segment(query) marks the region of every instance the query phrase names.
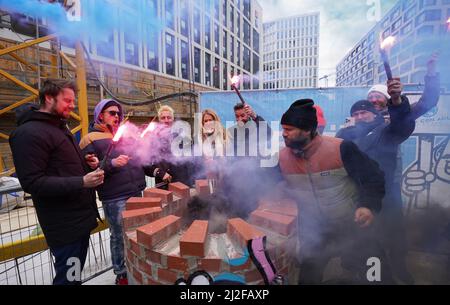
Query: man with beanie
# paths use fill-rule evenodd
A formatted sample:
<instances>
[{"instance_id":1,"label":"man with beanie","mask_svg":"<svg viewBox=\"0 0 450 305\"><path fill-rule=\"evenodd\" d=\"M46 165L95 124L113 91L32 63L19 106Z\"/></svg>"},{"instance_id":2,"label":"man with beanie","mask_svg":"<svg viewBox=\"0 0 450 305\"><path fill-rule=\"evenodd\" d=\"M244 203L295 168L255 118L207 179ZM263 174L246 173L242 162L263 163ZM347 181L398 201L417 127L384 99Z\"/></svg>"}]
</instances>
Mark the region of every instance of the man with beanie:
<instances>
[{"instance_id":1,"label":"man with beanie","mask_svg":"<svg viewBox=\"0 0 450 305\"><path fill-rule=\"evenodd\" d=\"M379 257L382 262L382 281L386 283L390 280L389 266L385 264L382 250L377 244L372 234L372 226L376 212L380 211L382 199L384 195L384 183L383 174L376 163L358 149L355 144L340 139L322 136L317 132L318 122L313 100L307 99L296 101L283 116L281 122L286 147L280 151L279 166L288 194L297 202L299 210L299 223L300 271L299 284L320 284L327 264L331 258L339 256L344 266L354 272L357 276L358 283L367 283L367 262L370 257Z\"/></svg>"},{"instance_id":2,"label":"man with beanie","mask_svg":"<svg viewBox=\"0 0 450 305\"><path fill-rule=\"evenodd\" d=\"M101 201L103 206L106 218L110 226L111 239L110 240L113 268L116 278L116 285L124 285L128 284L124 255L123 231L122 222L122 212L125 208L126 202L130 197L141 197L146 185L144 168L139 163L138 158L130 158L131 148L122 141L114 147L110 158L106 160L104 184L97 189ZM94 170L99 162L90 163L96 159L103 160L115 134L123 120L123 110L121 105L115 100L107 99L102 101L95 107L94 114L94 122L90 127L90 133L83 138L80 143L80 147L86 159Z\"/></svg>"},{"instance_id":3,"label":"man with beanie","mask_svg":"<svg viewBox=\"0 0 450 305\"><path fill-rule=\"evenodd\" d=\"M398 86L397 81L389 81L388 85L390 98L387 102L390 122L386 122L373 103L366 100L359 101L352 106L350 113L356 125L339 130L336 137L353 142L370 157L377 162L385 174L385 183L386 195L383 201L383 209L381 210L377 233L388 254L394 276L408 284L413 284L414 280L406 268L407 245L405 225L403 217L401 191L399 182L395 178L396 169L398 160L397 156L400 144L410 137L415 128L415 123L411 116L410 104L407 98L401 95L402 85Z\"/></svg>"},{"instance_id":4,"label":"man with beanie","mask_svg":"<svg viewBox=\"0 0 450 305\"><path fill-rule=\"evenodd\" d=\"M424 82L425 86L423 94L419 101L411 106L411 119L415 120L425 114L438 104L440 93L440 77L436 70L436 64L438 60L438 54L434 52L427 63L427 73L425 76ZM391 97L388 91L388 86L381 84L377 84L369 90L367 98L375 107L374 108L389 120L388 102ZM397 79L395 80L399 82L401 80Z\"/></svg>"}]
</instances>

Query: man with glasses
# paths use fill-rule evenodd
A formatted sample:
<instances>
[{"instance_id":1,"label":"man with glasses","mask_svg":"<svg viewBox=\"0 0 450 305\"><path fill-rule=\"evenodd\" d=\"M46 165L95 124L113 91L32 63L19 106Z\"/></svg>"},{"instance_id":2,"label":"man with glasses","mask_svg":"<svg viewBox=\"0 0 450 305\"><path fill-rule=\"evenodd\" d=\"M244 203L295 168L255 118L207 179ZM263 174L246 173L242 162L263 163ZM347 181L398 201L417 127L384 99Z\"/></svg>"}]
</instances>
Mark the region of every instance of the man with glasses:
<instances>
[{"instance_id":1,"label":"man with glasses","mask_svg":"<svg viewBox=\"0 0 450 305\"><path fill-rule=\"evenodd\" d=\"M131 158L132 152L132 143L125 143L128 139L122 139L113 149L110 156L106 161L104 170L105 174L104 184L97 189L99 197L102 202L106 218L110 226L111 239L110 243L114 273L116 274L116 285L128 285L124 254L123 232L122 221L122 212L125 208L126 202L130 197L141 197L146 185L144 168L139 163L139 158ZM123 107L116 101L111 99L102 100L95 108L94 113L94 122L90 127L90 133L81 140L80 145L86 160L93 170L99 165L98 160L103 160L115 134L123 120Z\"/></svg>"}]
</instances>

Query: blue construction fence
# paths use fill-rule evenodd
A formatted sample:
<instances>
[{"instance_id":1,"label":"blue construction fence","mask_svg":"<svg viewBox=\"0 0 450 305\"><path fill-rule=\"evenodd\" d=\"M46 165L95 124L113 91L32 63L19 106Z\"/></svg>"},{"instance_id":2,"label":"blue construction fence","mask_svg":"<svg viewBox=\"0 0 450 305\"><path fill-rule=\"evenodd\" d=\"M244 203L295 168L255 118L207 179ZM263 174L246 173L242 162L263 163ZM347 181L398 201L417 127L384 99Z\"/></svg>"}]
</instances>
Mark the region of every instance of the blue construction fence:
<instances>
[{"instance_id":1,"label":"blue construction fence","mask_svg":"<svg viewBox=\"0 0 450 305\"><path fill-rule=\"evenodd\" d=\"M450 208L450 140L450 94L443 89L438 105L428 113L417 120L417 124L415 132L401 147L403 166L404 171L402 185L406 208L410 211L414 209L426 209L435 204ZM325 134L332 136L342 127L346 119L350 116L349 111L354 102L366 98L369 87L345 87L337 88L299 89L242 91L242 96L253 109L267 121L280 121L282 115L294 101L303 98L311 98L323 109L327 122ZM238 97L233 91L223 92L200 92L200 110L211 108L217 112L223 123L235 120L233 106L240 101ZM406 85L404 92L409 98L412 103L418 101L423 91L423 85Z\"/></svg>"}]
</instances>

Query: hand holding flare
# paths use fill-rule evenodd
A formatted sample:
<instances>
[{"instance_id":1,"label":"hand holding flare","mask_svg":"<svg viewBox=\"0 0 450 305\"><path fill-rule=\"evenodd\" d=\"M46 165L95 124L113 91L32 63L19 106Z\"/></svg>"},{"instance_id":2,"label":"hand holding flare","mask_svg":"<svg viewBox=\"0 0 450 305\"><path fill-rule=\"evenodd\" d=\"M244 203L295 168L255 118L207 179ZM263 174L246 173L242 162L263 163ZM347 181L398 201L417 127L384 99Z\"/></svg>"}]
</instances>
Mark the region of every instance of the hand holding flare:
<instances>
[{"instance_id":1,"label":"hand holding flare","mask_svg":"<svg viewBox=\"0 0 450 305\"><path fill-rule=\"evenodd\" d=\"M121 126L120 126L118 130L113 139L113 141L109 146L105 156L100 164L100 167L98 167L102 170L104 170L106 163L109 158L112 151L115 145L116 144L117 144L123 135L126 129L126 124L125 124Z\"/></svg>"}]
</instances>

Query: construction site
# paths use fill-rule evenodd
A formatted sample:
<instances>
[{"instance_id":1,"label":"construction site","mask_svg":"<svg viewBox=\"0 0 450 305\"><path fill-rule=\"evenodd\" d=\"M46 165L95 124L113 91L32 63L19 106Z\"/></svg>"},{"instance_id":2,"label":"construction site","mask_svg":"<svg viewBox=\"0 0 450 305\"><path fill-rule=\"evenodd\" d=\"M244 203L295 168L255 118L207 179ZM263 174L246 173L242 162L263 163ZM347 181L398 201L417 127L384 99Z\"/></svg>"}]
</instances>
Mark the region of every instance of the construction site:
<instances>
[{"instance_id":1,"label":"construction site","mask_svg":"<svg viewBox=\"0 0 450 305\"><path fill-rule=\"evenodd\" d=\"M213 108L225 128L232 127L237 119L233 110L237 103L251 106L256 118L262 116L272 129L269 140L276 153L267 153L262 159L272 164L284 147L285 134L280 130L280 119L293 102L301 98L311 99L323 109L326 119L323 136L335 137L346 121L353 103L366 95L371 85L329 88L296 88L269 90L263 84L261 8L257 1L212 1L201 5L192 1L143 1L111 7L100 14L98 8L109 1L29 1L8 6L0 1L0 229L0 285L50 285L54 283L56 262L38 218L31 194L26 192L19 182L10 141L11 136L17 128L19 114L27 107L41 104L39 96L47 79L75 80L77 89L75 107L66 123L77 144L90 134L97 119L96 108L100 101L112 100L121 105L125 138L130 154L144 163L158 154L153 152L142 157L142 151L150 147L144 137L157 137L155 122L161 123L161 109L170 106L175 121L186 122L189 127L188 138L197 139L196 132L203 132L205 111ZM158 167L145 174L145 187L139 195L127 196L121 216L123 255L128 285L155 285L237 284L242 285L298 285L302 272L299 256L302 206L285 191L280 196L275 184L246 163L218 161L216 177L202 168L201 175L188 168L190 183L180 180L158 182ZM450 205L449 201L450 107L450 90L447 46L441 53L441 80L437 105L416 122L414 133L401 144L399 163L403 170L399 181L407 240L406 264L414 281L395 278L395 284L450 285ZM99 213L98 225L91 233L84 267L79 282L85 285L117 285L108 214L97 189L95 202ZM223 35L210 24L206 32L195 27L200 9L209 10L199 25L208 27L206 19L215 12L227 20L227 5L232 12L242 10L242 21L249 24L248 43L243 32L243 51L232 42L229 54L221 49L229 45L225 28L227 22L222 20ZM354 275L343 267L339 257L332 257L323 270L323 284L354 284ZM412 104L421 100L426 84L406 81L402 92ZM137 26L124 21L115 29L94 29L82 22L86 15L99 21L95 26L106 26L124 20L124 16L135 18ZM50 15L29 14L40 5L45 6ZM172 25L168 6L175 6L176 15ZM148 16L162 18L164 22L143 19ZM68 20L53 19L56 11ZM117 143L115 137L109 147L110 152ZM327 176L328 172L317 173L319 179ZM448 32L442 41L449 41L450 25ZM233 75L239 75L240 89ZM209 165L203 157L194 159ZM427 49L421 55L430 55Z\"/></svg>"}]
</instances>

